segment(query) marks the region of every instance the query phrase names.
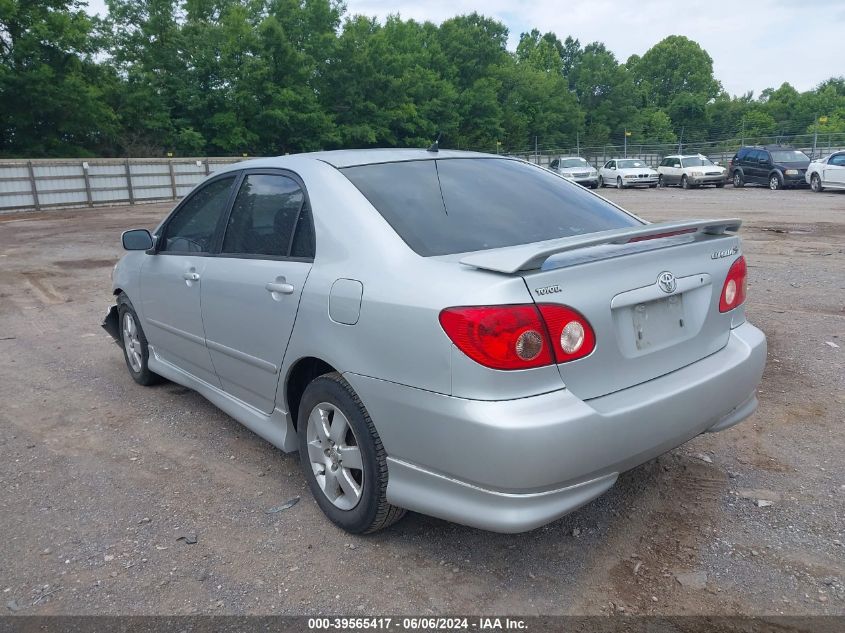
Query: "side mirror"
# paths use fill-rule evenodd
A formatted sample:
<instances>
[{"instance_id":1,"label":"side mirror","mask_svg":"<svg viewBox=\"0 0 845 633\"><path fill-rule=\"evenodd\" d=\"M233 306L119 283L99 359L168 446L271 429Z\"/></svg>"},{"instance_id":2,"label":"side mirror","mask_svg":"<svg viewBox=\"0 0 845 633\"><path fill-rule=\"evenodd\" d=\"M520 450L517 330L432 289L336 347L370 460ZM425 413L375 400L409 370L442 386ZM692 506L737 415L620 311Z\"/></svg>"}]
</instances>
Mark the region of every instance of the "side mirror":
<instances>
[{"instance_id":1,"label":"side mirror","mask_svg":"<svg viewBox=\"0 0 845 633\"><path fill-rule=\"evenodd\" d=\"M129 251L136 251L141 250L145 251L151 249L154 245L152 236L147 229L135 229L123 232L121 237L123 248Z\"/></svg>"},{"instance_id":2,"label":"side mirror","mask_svg":"<svg viewBox=\"0 0 845 633\"><path fill-rule=\"evenodd\" d=\"M673 168L679 168L681 167L680 163L675 163L671 166L673 166Z\"/></svg>"},{"instance_id":3,"label":"side mirror","mask_svg":"<svg viewBox=\"0 0 845 633\"><path fill-rule=\"evenodd\" d=\"M612 165L611 170L616 170L616 168L617 167L613 166Z\"/></svg>"}]
</instances>

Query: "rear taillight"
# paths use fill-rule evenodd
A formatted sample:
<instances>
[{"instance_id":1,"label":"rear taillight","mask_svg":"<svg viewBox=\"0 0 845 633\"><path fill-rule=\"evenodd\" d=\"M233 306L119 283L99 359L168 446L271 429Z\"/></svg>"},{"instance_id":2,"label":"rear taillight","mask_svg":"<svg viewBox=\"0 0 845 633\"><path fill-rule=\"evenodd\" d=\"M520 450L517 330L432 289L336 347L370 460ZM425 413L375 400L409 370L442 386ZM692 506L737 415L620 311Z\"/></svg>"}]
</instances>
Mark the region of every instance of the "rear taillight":
<instances>
[{"instance_id":1,"label":"rear taillight","mask_svg":"<svg viewBox=\"0 0 845 633\"><path fill-rule=\"evenodd\" d=\"M488 367L505 370L533 368L551 364L553 358L550 344L537 307L532 304L522 305L462 307L444 309L440 314L440 323L447 335L460 350L475 361Z\"/></svg>"},{"instance_id":2,"label":"rear taillight","mask_svg":"<svg viewBox=\"0 0 845 633\"><path fill-rule=\"evenodd\" d=\"M740 256L732 265L725 280L720 298L719 307L720 312L726 312L731 310L742 304L745 301L747 288L747 268L744 256Z\"/></svg>"},{"instance_id":3,"label":"rear taillight","mask_svg":"<svg viewBox=\"0 0 845 633\"><path fill-rule=\"evenodd\" d=\"M588 355L595 346L595 337L591 327L584 317L569 307L547 304L524 304L520 305L459 307L445 309L440 314L440 323L447 335L462 352L477 362L490 368L506 370L525 369L569 361Z\"/></svg>"},{"instance_id":4,"label":"rear taillight","mask_svg":"<svg viewBox=\"0 0 845 633\"><path fill-rule=\"evenodd\" d=\"M594 350L596 342L595 335L592 328L584 316L573 309L566 306L554 304L539 304L539 308L550 335L557 363L564 363L587 356Z\"/></svg>"}]
</instances>

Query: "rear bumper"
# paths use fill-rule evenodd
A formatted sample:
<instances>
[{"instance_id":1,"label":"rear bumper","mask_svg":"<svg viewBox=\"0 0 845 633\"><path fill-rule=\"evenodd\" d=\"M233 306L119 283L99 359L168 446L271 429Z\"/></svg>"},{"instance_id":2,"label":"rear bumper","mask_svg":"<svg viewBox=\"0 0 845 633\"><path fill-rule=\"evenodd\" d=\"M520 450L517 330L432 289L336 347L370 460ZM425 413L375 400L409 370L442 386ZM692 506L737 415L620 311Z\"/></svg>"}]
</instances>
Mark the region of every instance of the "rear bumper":
<instances>
[{"instance_id":1,"label":"rear bumper","mask_svg":"<svg viewBox=\"0 0 845 633\"><path fill-rule=\"evenodd\" d=\"M727 429L752 414L758 404L754 394L766 360L766 341L761 331L746 323L733 330L726 346L717 353L670 374L600 398L582 402L566 389L518 400L480 401L450 397L354 374L345 375L366 406L379 431L389 458L388 500L398 506L464 524L499 532L519 532L542 526L590 501L611 487L620 473L666 452L705 431Z\"/></svg>"}]
</instances>

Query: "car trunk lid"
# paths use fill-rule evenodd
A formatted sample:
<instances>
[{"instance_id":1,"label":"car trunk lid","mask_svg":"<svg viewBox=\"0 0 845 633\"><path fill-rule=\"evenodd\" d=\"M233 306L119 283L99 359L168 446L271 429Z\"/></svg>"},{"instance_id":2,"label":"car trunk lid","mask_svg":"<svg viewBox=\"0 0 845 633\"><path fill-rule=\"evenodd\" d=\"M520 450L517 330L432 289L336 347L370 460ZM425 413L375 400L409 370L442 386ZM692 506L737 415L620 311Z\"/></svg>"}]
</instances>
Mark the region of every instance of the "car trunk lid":
<instances>
[{"instance_id":1,"label":"car trunk lid","mask_svg":"<svg viewBox=\"0 0 845 633\"><path fill-rule=\"evenodd\" d=\"M591 324L596 338L596 347L589 356L558 365L564 385L582 399L596 398L665 375L718 351L727 343L732 323L732 313L719 313L719 300L728 269L739 256L739 238L725 231L738 228L739 221L700 221L620 229L612 236L596 234L568 238L569 246L558 244L563 250L534 246L538 254L531 258L529 249L522 250L522 257L501 257L499 268L517 268L536 302L565 305L579 311ZM495 267L495 252L486 252L488 265ZM461 261L481 263L476 256L468 256ZM560 336L560 332L550 332L551 336Z\"/></svg>"}]
</instances>

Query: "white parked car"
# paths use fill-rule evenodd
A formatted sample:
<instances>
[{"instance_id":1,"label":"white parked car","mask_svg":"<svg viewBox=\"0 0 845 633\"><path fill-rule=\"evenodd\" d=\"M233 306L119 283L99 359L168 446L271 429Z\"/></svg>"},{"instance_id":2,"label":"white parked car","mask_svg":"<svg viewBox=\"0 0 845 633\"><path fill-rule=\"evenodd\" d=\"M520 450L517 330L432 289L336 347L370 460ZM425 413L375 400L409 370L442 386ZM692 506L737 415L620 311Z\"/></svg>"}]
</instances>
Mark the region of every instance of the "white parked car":
<instances>
[{"instance_id":1,"label":"white parked car","mask_svg":"<svg viewBox=\"0 0 845 633\"><path fill-rule=\"evenodd\" d=\"M657 187L658 181L658 173L643 161L638 159L611 159L599 170L598 187L615 185L618 189L637 186Z\"/></svg>"},{"instance_id":2,"label":"white parked car","mask_svg":"<svg viewBox=\"0 0 845 633\"><path fill-rule=\"evenodd\" d=\"M586 160L577 156L572 157L559 157L550 162L549 169L569 180L573 181L580 185L594 189L598 187L598 173Z\"/></svg>"},{"instance_id":3,"label":"white parked car","mask_svg":"<svg viewBox=\"0 0 845 633\"><path fill-rule=\"evenodd\" d=\"M726 169L712 162L705 155L698 154L694 155L674 155L665 157L658 167L660 186L677 185L685 189L710 184L720 188L725 186L726 178Z\"/></svg>"},{"instance_id":4,"label":"white parked car","mask_svg":"<svg viewBox=\"0 0 845 633\"><path fill-rule=\"evenodd\" d=\"M821 192L824 188L837 189L845 189L845 151L840 151L823 158L811 162L807 169L805 176L806 181L814 192Z\"/></svg>"}]
</instances>

